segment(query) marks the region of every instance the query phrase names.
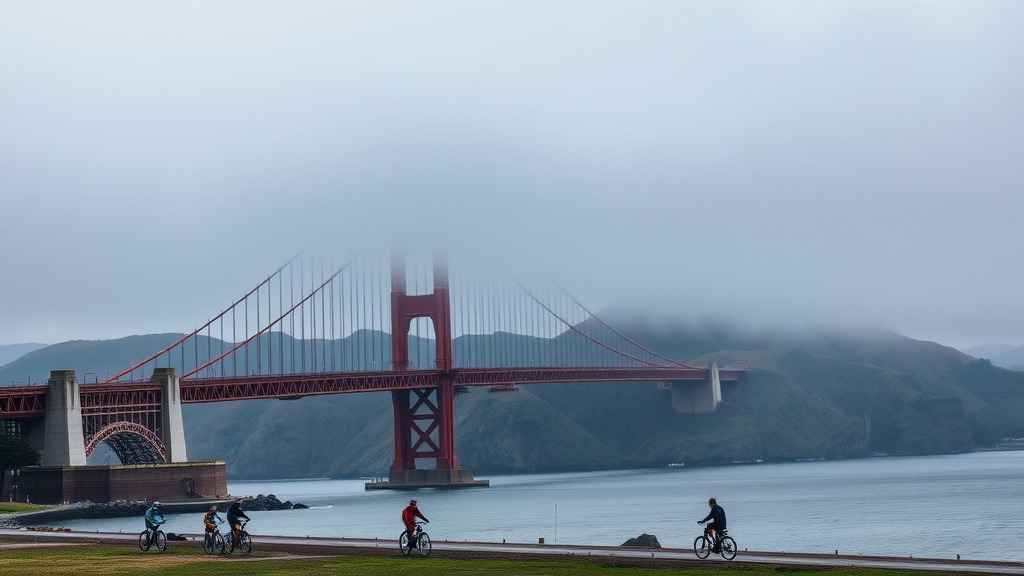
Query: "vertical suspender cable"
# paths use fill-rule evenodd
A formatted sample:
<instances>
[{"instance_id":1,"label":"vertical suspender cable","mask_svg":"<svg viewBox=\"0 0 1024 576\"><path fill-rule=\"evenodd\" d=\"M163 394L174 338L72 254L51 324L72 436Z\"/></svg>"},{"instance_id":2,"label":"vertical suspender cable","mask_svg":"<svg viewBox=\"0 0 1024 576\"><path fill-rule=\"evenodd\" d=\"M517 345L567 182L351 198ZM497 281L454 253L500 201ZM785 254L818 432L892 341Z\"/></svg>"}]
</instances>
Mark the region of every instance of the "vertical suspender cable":
<instances>
[{"instance_id":1,"label":"vertical suspender cable","mask_svg":"<svg viewBox=\"0 0 1024 576\"><path fill-rule=\"evenodd\" d=\"M304 297L306 293L304 281L305 279L305 259L300 260L299 278L300 298L303 298L300 302L298 313L300 325L299 329L300 333L300 372L306 372L308 369L306 357L306 340L307 336L306 329L306 302Z\"/></svg>"},{"instance_id":2,"label":"vertical suspender cable","mask_svg":"<svg viewBox=\"0 0 1024 576\"><path fill-rule=\"evenodd\" d=\"M262 375L262 347L261 338L257 338L256 343L256 357L257 373ZM261 304L260 291L258 287L256 294L256 329L258 332L261 328L260 319Z\"/></svg>"},{"instance_id":3,"label":"vertical suspender cable","mask_svg":"<svg viewBox=\"0 0 1024 576\"><path fill-rule=\"evenodd\" d=\"M282 325L279 329L279 342L278 346L279 356L279 371L283 374L285 373L284 354L284 328ZM283 282L282 278L283 274L279 270L278 274L279 296L279 306L278 315L282 314L284 310L283 297Z\"/></svg>"},{"instance_id":4,"label":"vertical suspender cable","mask_svg":"<svg viewBox=\"0 0 1024 576\"><path fill-rule=\"evenodd\" d=\"M379 349L383 347L383 342L380 342L377 333L382 327L378 321L381 317L378 305L380 299L378 293L379 288L376 276L378 263L376 255L373 259L367 258L370 304L368 310L370 330L368 332L371 342L371 354L370 359L372 368L376 370L383 367L382 363L383 355Z\"/></svg>"},{"instance_id":5,"label":"vertical suspender cable","mask_svg":"<svg viewBox=\"0 0 1024 576\"><path fill-rule=\"evenodd\" d=\"M330 348L331 352L330 356L331 372L337 372L335 363L336 355L336 347L335 343L336 331L336 322L335 297L335 280L332 278L330 288L330 309L329 316L331 320L330 339ZM330 265L332 272L335 268L333 251L332 251L330 261Z\"/></svg>"},{"instance_id":6,"label":"vertical suspender cable","mask_svg":"<svg viewBox=\"0 0 1024 576\"><path fill-rule=\"evenodd\" d=\"M296 343L295 314L292 312L288 314L289 322L289 357L290 373L294 374L298 373L296 369ZM292 265L289 265L289 308L293 307L295 302L294 289L294 270Z\"/></svg>"},{"instance_id":7,"label":"vertical suspender cable","mask_svg":"<svg viewBox=\"0 0 1024 576\"><path fill-rule=\"evenodd\" d=\"M219 329L220 335L219 339L220 341L220 349L218 355L222 355L224 350L224 338L225 338L223 325L223 321L224 315L222 314L219 321L220 331ZM225 377L224 370L224 361L222 357L219 363L219 371L221 377Z\"/></svg>"},{"instance_id":8,"label":"vertical suspender cable","mask_svg":"<svg viewBox=\"0 0 1024 576\"><path fill-rule=\"evenodd\" d=\"M361 336L360 335L362 354L362 370L368 370L370 365L367 357L366 337L366 332L364 328L366 309L366 290L363 284L365 281L365 261L361 259L360 264L361 270L360 275L361 305L359 310L361 313L359 324Z\"/></svg>"}]
</instances>

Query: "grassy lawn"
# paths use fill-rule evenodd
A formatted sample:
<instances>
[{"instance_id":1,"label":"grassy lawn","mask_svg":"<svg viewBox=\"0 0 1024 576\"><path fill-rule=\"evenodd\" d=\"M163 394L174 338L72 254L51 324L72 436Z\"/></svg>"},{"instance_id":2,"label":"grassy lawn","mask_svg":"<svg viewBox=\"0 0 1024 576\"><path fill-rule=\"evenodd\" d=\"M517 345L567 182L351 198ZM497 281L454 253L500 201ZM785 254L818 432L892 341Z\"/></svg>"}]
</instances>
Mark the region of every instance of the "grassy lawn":
<instances>
[{"instance_id":1,"label":"grassy lawn","mask_svg":"<svg viewBox=\"0 0 1024 576\"><path fill-rule=\"evenodd\" d=\"M17 513L37 511L47 508L46 506L16 502L4 502L0 501L0 514L7 513Z\"/></svg>"},{"instance_id":2,"label":"grassy lawn","mask_svg":"<svg viewBox=\"0 0 1024 576\"><path fill-rule=\"evenodd\" d=\"M782 572L787 576L893 576L896 572L879 570L782 568L737 564L719 564L713 567L661 569L639 568L556 561L531 561L457 560L440 557L421 558L381 557L305 557L294 559L271 553L255 553L249 557L229 557L207 556L197 549L170 548L164 553L143 553L128 546L84 545L65 545L57 547L0 549L0 573L28 576L72 575L76 576L121 575L272 576L365 576L388 575L433 576L491 575L542 576L623 576L680 574L688 576L777 576Z\"/></svg>"}]
</instances>

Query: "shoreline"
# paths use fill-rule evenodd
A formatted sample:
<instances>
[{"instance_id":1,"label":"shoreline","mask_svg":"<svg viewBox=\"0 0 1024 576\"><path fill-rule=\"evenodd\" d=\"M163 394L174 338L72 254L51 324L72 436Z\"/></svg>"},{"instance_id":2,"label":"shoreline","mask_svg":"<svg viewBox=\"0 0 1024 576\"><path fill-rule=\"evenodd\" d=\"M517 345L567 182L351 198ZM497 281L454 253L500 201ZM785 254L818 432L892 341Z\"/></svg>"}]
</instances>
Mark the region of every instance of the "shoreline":
<instances>
[{"instance_id":1,"label":"shoreline","mask_svg":"<svg viewBox=\"0 0 1024 576\"><path fill-rule=\"evenodd\" d=\"M50 523L68 520L111 518L142 516L151 503L144 501L116 501L108 503L81 502L57 505L39 510L0 514L0 527L11 528L28 528L34 523ZM219 510L226 510L235 498L210 499L162 502L161 507L164 512L173 514L186 513L203 513L215 504ZM282 502L275 495L259 495L255 497L241 497L243 501L242 506L247 511L281 510L307 507L300 503L293 504L289 501Z\"/></svg>"}]
</instances>

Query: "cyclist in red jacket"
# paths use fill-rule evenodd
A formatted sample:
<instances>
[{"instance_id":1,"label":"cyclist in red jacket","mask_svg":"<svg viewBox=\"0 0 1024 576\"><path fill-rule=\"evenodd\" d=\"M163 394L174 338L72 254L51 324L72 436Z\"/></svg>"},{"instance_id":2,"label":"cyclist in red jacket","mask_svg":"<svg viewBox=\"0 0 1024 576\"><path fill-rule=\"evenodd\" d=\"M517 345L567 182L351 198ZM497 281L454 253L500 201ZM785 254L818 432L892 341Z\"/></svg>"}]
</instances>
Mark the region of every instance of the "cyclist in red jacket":
<instances>
[{"instance_id":1,"label":"cyclist in red jacket","mask_svg":"<svg viewBox=\"0 0 1024 576\"><path fill-rule=\"evenodd\" d=\"M429 521L419 510L417 506L417 502L414 498L407 507L403 509L401 516L402 520L405 525L409 538L410 546L415 546L415 520L417 517L423 519L427 524Z\"/></svg>"}]
</instances>

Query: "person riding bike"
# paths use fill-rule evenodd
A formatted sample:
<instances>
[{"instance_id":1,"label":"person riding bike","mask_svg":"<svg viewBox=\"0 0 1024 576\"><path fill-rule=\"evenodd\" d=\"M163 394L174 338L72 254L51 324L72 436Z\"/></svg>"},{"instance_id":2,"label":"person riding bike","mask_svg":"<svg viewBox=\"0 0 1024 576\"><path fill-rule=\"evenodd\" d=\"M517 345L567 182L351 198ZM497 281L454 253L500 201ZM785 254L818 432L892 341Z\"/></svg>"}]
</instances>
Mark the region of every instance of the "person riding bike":
<instances>
[{"instance_id":1,"label":"person riding bike","mask_svg":"<svg viewBox=\"0 0 1024 576\"><path fill-rule=\"evenodd\" d=\"M416 526L415 520L417 517L423 519L427 524L429 521L419 510L417 506L417 502L414 498L407 507L402 510L401 518L406 528L408 534L410 547L414 547L416 543L415 530Z\"/></svg>"},{"instance_id":2,"label":"person riding bike","mask_svg":"<svg viewBox=\"0 0 1024 576\"><path fill-rule=\"evenodd\" d=\"M211 538L218 530L217 525L223 522L217 514L218 510L217 505L212 505L204 516L203 520L206 538Z\"/></svg>"},{"instance_id":3,"label":"person riding bike","mask_svg":"<svg viewBox=\"0 0 1024 576\"><path fill-rule=\"evenodd\" d=\"M241 531L241 524L239 519L243 518L248 521L249 517L241 510L240 506L242 502L242 498L236 498L227 511L227 519L231 529L231 538L230 547L233 551Z\"/></svg>"},{"instance_id":4,"label":"person riding bike","mask_svg":"<svg viewBox=\"0 0 1024 576\"><path fill-rule=\"evenodd\" d=\"M710 498L708 504L711 509L709 514L703 519L698 521L698 524L703 524L710 520L711 522L705 527L705 534L713 535L714 547L712 553L720 553L720 538L721 534L726 528L726 516L724 510L717 502L715 498Z\"/></svg>"},{"instance_id":5,"label":"person riding bike","mask_svg":"<svg viewBox=\"0 0 1024 576\"><path fill-rule=\"evenodd\" d=\"M155 531L159 526L165 522L161 509L161 505L160 502L156 501L146 510L144 517L147 535L147 540L151 541Z\"/></svg>"}]
</instances>

